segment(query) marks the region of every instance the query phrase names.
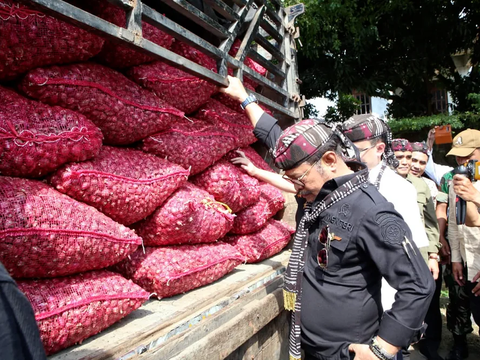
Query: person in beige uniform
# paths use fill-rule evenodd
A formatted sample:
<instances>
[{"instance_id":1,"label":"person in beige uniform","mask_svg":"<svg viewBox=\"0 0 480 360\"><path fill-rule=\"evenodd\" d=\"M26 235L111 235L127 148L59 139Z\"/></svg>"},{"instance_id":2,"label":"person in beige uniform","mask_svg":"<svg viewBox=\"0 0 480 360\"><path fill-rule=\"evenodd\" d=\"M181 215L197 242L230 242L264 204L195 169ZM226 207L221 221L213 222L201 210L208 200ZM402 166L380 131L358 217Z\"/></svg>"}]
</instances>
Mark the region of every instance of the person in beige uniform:
<instances>
[{"instance_id":1,"label":"person in beige uniform","mask_svg":"<svg viewBox=\"0 0 480 360\"><path fill-rule=\"evenodd\" d=\"M480 286L476 283L480 278L480 228L457 224L456 219L456 200L457 194L467 201L472 200L478 201L475 190L480 190L480 182L471 183L468 179L461 175L455 175L453 179L453 183L449 190L449 212L448 233L451 249L452 271L456 282L463 287L464 284L470 297L470 308L476 324L480 324ZM480 160L480 131L471 129L468 129L458 134L453 140L452 149L446 156L456 156L457 163L462 164L470 160ZM462 259L465 265L465 270L462 263ZM472 204L468 207L472 210Z\"/></svg>"},{"instance_id":2,"label":"person in beige uniform","mask_svg":"<svg viewBox=\"0 0 480 360\"><path fill-rule=\"evenodd\" d=\"M434 204L435 209L436 207L436 198L439 192L436 183L432 180L424 176L426 167L429 159L428 148L427 144L424 142L416 142L412 144L412 160L410 174L419 178L426 182L430 190Z\"/></svg>"}]
</instances>

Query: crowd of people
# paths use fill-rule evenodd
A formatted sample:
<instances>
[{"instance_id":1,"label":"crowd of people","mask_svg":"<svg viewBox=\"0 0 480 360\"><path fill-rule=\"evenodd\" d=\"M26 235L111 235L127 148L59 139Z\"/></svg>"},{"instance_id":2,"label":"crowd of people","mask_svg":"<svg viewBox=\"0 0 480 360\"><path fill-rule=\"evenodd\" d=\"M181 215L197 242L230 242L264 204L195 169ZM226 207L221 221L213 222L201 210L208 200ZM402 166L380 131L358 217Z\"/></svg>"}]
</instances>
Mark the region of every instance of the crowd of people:
<instances>
[{"instance_id":1,"label":"crowd of people","mask_svg":"<svg viewBox=\"0 0 480 360\"><path fill-rule=\"evenodd\" d=\"M284 292L285 308L292 311L290 331L290 359L355 360L372 359L408 359L410 345L416 343L419 351L429 360L442 360L438 352L442 336L442 318L440 310L440 296L443 280L448 287L450 300L447 310L447 327L453 335L454 344L446 359L457 360L468 358L467 334L473 331L471 317L480 325L480 285L476 283L480 278L480 184L473 181L474 174L456 174L459 170L434 163L432 152L435 129L430 130L427 141L412 143L406 139L393 139L388 124L374 115L355 115L342 124L328 124L321 120L303 120L282 131L276 120L264 112L248 94L237 78L229 77L230 86L222 91L239 101L253 124L256 137L268 148L276 166L285 173L281 175L256 168L242 152L232 161L254 176L297 196L297 230L293 243L292 253L285 277ZM447 155L455 157L458 166L480 158L480 131L469 129L461 132L453 139L452 148ZM458 222L459 204L465 203L465 222ZM479 172L474 164L468 169Z\"/></svg>"}]
</instances>

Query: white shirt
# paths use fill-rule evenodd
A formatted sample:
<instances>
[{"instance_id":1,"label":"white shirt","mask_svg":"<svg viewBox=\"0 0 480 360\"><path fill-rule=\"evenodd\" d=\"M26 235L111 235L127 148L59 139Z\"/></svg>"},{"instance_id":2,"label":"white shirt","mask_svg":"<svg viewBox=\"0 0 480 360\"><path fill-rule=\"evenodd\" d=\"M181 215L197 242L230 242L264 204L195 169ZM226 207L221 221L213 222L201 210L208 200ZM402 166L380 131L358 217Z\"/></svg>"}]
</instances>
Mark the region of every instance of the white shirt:
<instances>
[{"instance_id":1,"label":"white shirt","mask_svg":"<svg viewBox=\"0 0 480 360\"><path fill-rule=\"evenodd\" d=\"M405 222L409 227L412 233L413 240L418 248L423 247L427 247L429 243L424 226L421 219L420 212L417 202L417 193L413 185L387 166L380 181L379 191L389 202L393 204L395 209L403 218ZM390 310L395 300L396 290L389 285L383 277L382 279L381 298L383 310ZM374 184L381 168L382 162L369 171L369 181Z\"/></svg>"},{"instance_id":2,"label":"white shirt","mask_svg":"<svg viewBox=\"0 0 480 360\"><path fill-rule=\"evenodd\" d=\"M425 173L438 185L440 185L441 180L444 174L452 170L453 168L449 166L443 165L438 164L434 163L432 151L430 151L432 150L428 151L428 159L427 164L425 169Z\"/></svg>"},{"instance_id":3,"label":"white shirt","mask_svg":"<svg viewBox=\"0 0 480 360\"><path fill-rule=\"evenodd\" d=\"M467 268L468 281L472 281L473 277L480 271L480 227L468 227L465 225L458 225L456 222L456 209L455 205L456 201L456 195L453 189L453 185L450 185L449 190L449 206L448 229L448 237L451 250L451 262L462 262L462 258L466 264ZM474 182L474 187L478 190L480 190L480 181Z\"/></svg>"},{"instance_id":4,"label":"white shirt","mask_svg":"<svg viewBox=\"0 0 480 360\"><path fill-rule=\"evenodd\" d=\"M422 222L419 208L417 202L417 193L413 185L395 172L387 166L380 181L379 191L389 202L393 204L395 209L402 217L411 230L413 239L418 248L429 246L429 242ZM381 163L369 171L369 182L374 183L380 170Z\"/></svg>"}]
</instances>

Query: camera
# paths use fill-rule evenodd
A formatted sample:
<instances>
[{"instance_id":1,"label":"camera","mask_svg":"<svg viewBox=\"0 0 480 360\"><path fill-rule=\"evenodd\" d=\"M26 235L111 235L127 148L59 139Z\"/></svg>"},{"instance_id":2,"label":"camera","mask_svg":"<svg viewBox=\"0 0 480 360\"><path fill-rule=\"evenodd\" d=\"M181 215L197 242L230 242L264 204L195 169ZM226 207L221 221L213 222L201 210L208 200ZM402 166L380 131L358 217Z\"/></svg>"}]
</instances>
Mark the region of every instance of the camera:
<instances>
[{"instance_id":1,"label":"camera","mask_svg":"<svg viewBox=\"0 0 480 360\"><path fill-rule=\"evenodd\" d=\"M476 160L470 160L466 163L461 165L454 169L454 174L458 174L466 176L472 183L475 180L480 180L480 163Z\"/></svg>"},{"instance_id":2,"label":"camera","mask_svg":"<svg viewBox=\"0 0 480 360\"><path fill-rule=\"evenodd\" d=\"M480 180L480 163L476 160L470 160L466 163L461 165L454 169L454 174L464 175L466 177L472 182L476 180ZM466 202L461 197L457 196L456 199L456 218L457 224L461 225L465 224L466 210Z\"/></svg>"}]
</instances>

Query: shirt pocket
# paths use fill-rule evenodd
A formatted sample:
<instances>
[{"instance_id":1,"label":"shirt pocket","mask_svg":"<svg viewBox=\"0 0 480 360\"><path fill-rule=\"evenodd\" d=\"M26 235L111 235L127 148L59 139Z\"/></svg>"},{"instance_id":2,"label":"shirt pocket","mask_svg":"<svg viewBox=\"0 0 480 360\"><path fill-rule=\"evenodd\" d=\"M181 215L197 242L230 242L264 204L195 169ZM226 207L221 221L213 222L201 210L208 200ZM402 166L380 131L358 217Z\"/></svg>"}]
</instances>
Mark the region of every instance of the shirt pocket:
<instances>
[{"instance_id":1,"label":"shirt pocket","mask_svg":"<svg viewBox=\"0 0 480 360\"><path fill-rule=\"evenodd\" d=\"M341 269L344 259L346 250L350 241L348 238L343 238L339 239L331 239L330 247L328 255L328 259L327 272L336 272Z\"/></svg>"},{"instance_id":2,"label":"shirt pocket","mask_svg":"<svg viewBox=\"0 0 480 360\"><path fill-rule=\"evenodd\" d=\"M421 193L417 193L417 203L419 208L420 214L422 220L422 224L424 221L424 210L426 207L427 202L427 198L425 194Z\"/></svg>"}]
</instances>

